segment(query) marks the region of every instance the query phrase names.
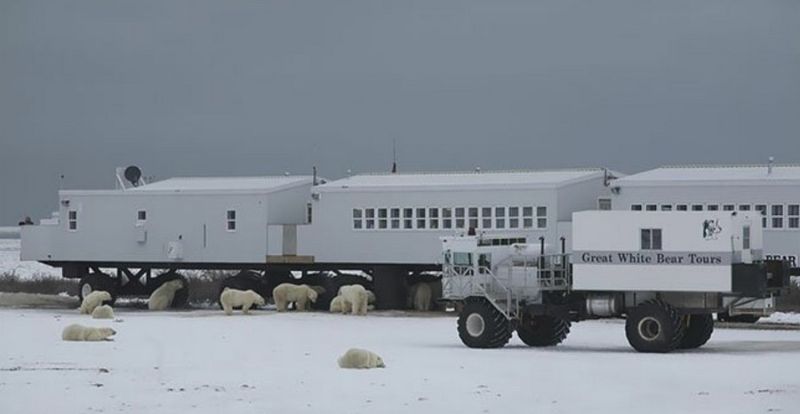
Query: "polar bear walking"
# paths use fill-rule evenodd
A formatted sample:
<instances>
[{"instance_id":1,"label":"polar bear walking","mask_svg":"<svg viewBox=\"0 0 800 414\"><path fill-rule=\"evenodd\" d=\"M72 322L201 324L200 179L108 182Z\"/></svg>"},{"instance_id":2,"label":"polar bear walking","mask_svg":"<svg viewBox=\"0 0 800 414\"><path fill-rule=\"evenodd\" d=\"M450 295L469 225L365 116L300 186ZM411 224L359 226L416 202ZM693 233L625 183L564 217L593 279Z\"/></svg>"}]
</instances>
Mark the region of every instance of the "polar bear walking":
<instances>
[{"instance_id":1,"label":"polar bear walking","mask_svg":"<svg viewBox=\"0 0 800 414\"><path fill-rule=\"evenodd\" d=\"M165 282L151 293L148 303L148 309L153 310L166 310L171 305L177 291L183 288L183 281L176 279Z\"/></svg>"},{"instance_id":2,"label":"polar bear walking","mask_svg":"<svg viewBox=\"0 0 800 414\"><path fill-rule=\"evenodd\" d=\"M385 368L384 362L380 356L370 351L357 348L351 348L344 354L337 361L340 368L357 369Z\"/></svg>"},{"instance_id":3,"label":"polar bear walking","mask_svg":"<svg viewBox=\"0 0 800 414\"><path fill-rule=\"evenodd\" d=\"M273 296L278 312L283 312L287 310L289 303L295 303L295 309L299 311L306 311L308 302L316 302L318 295L316 291L307 285L296 285L289 283L282 283L273 289Z\"/></svg>"},{"instance_id":4,"label":"polar bear walking","mask_svg":"<svg viewBox=\"0 0 800 414\"><path fill-rule=\"evenodd\" d=\"M114 319L114 315L113 308L108 305L102 305L95 308L91 315L95 319Z\"/></svg>"},{"instance_id":5,"label":"polar bear walking","mask_svg":"<svg viewBox=\"0 0 800 414\"><path fill-rule=\"evenodd\" d=\"M111 293L104 291L97 290L93 291L84 297L81 305L79 309L81 314L92 314L95 308L99 306L104 302L112 300Z\"/></svg>"},{"instance_id":6,"label":"polar bear walking","mask_svg":"<svg viewBox=\"0 0 800 414\"><path fill-rule=\"evenodd\" d=\"M264 306L265 304L265 299L253 290L248 290L244 291L225 287L220 296L220 302L226 315L232 315L234 307L241 307L243 313L248 314L250 309L253 305Z\"/></svg>"},{"instance_id":7,"label":"polar bear walking","mask_svg":"<svg viewBox=\"0 0 800 414\"><path fill-rule=\"evenodd\" d=\"M352 314L363 315L367 314L369 296L366 289L361 285L356 284L352 285L348 285L340 287L339 294L343 299L344 303L343 306L350 306Z\"/></svg>"},{"instance_id":8,"label":"polar bear walking","mask_svg":"<svg viewBox=\"0 0 800 414\"><path fill-rule=\"evenodd\" d=\"M431 309L432 293L432 289L430 284L425 282L421 282L414 285L411 290L413 296L412 299L413 304L413 308L418 311L428 311Z\"/></svg>"},{"instance_id":9,"label":"polar bear walking","mask_svg":"<svg viewBox=\"0 0 800 414\"><path fill-rule=\"evenodd\" d=\"M62 340L67 341L103 341L112 340L109 338L117 333L112 328L104 327L89 327L77 324L71 324L62 330Z\"/></svg>"}]
</instances>

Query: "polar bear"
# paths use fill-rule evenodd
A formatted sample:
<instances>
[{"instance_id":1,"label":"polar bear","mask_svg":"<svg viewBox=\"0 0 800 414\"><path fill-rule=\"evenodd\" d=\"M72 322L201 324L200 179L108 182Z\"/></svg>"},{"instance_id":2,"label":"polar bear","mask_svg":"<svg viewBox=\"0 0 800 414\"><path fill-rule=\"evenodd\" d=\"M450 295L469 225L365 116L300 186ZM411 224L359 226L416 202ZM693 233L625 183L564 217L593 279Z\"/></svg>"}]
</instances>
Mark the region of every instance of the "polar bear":
<instances>
[{"instance_id":1,"label":"polar bear","mask_svg":"<svg viewBox=\"0 0 800 414\"><path fill-rule=\"evenodd\" d=\"M273 289L273 296L278 312L287 311L289 303L295 303L295 310L302 311L307 309L307 301L316 302L318 296L317 292L307 285L296 285L289 283L282 283Z\"/></svg>"},{"instance_id":2,"label":"polar bear","mask_svg":"<svg viewBox=\"0 0 800 414\"><path fill-rule=\"evenodd\" d=\"M224 311L226 315L231 315L234 307L241 307L244 314L248 314L250 309L253 305L264 306L265 304L265 299L253 290L244 291L225 287L219 299Z\"/></svg>"},{"instance_id":3,"label":"polar bear","mask_svg":"<svg viewBox=\"0 0 800 414\"><path fill-rule=\"evenodd\" d=\"M385 368L385 365L381 357L374 353L367 350L355 348L351 348L344 354L337 361L340 368L358 369Z\"/></svg>"},{"instance_id":4,"label":"polar bear","mask_svg":"<svg viewBox=\"0 0 800 414\"><path fill-rule=\"evenodd\" d=\"M413 293L413 308L418 311L429 311L431 307L432 293L432 289L429 283L424 282L420 282L413 286L411 290Z\"/></svg>"},{"instance_id":5,"label":"polar bear","mask_svg":"<svg viewBox=\"0 0 800 414\"><path fill-rule=\"evenodd\" d=\"M114 319L114 315L113 308L108 305L102 305L97 307L96 307L92 313L92 318L97 319Z\"/></svg>"},{"instance_id":6,"label":"polar bear","mask_svg":"<svg viewBox=\"0 0 800 414\"><path fill-rule=\"evenodd\" d=\"M340 287L339 292L339 296L341 296L346 304L345 306L351 307L351 314L366 315L368 307L368 297L367 290L361 285L355 284L353 285L348 285Z\"/></svg>"},{"instance_id":7,"label":"polar bear","mask_svg":"<svg viewBox=\"0 0 800 414\"><path fill-rule=\"evenodd\" d=\"M104 291L97 290L93 291L84 297L81 305L79 309L81 314L92 314L95 308L99 306L104 302L113 300L110 294L111 293Z\"/></svg>"},{"instance_id":8,"label":"polar bear","mask_svg":"<svg viewBox=\"0 0 800 414\"><path fill-rule=\"evenodd\" d=\"M165 282L151 293L148 303L148 310L165 310L171 305L175 295L175 293L183 287L183 280L176 279Z\"/></svg>"},{"instance_id":9,"label":"polar bear","mask_svg":"<svg viewBox=\"0 0 800 414\"><path fill-rule=\"evenodd\" d=\"M116 331L111 328L105 327L89 327L76 324L71 324L62 330L62 339L65 341L104 341L111 340L110 337L116 334Z\"/></svg>"},{"instance_id":10,"label":"polar bear","mask_svg":"<svg viewBox=\"0 0 800 414\"><path fill-rule=\"evenodd\" d=\"M337 312L344 313L351 312L352 308L351 304L345 300L342 296L337 296L330 302L330 312Z\"/></svg>"}]
</instances>

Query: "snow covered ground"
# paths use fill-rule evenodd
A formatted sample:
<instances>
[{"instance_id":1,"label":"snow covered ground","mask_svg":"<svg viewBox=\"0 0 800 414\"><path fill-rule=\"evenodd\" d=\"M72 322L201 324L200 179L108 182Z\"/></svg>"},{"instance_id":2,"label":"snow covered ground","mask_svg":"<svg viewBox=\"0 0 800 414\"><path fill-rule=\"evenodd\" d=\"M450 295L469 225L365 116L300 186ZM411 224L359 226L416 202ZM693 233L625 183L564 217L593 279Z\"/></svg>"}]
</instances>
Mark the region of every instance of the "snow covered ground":
<instances>
[{"instance_id":1,"label":"snow covered ground","mask_svg":"<svg viewBox=\"0 0 800 414\"><path fill-rule=\"evenodd\" d=\"M5 414L59 412L63 413L92 412L172 413L177 412L308 413L445 413L727 413L796 412L800 406L800 331L717 329L709 345L696 351L659 355L634 353L627 345L620 321L584 322L573 326L573 332L563 345L547 349L528 348L515 338L506 349L474 350L460 345L453 317L409 316L381 313L358 317L319 313L289 314L261 311L251 316L224 316L220 311L152 312L118 309L119 322L98 322L73 311L0 309L0 412ZM60 341L61 328L75 322L97 326L110 325L119 332L114 342L72 343ZM335 359L349 347L364 347L382 355L388 368L362 371L338 369Z\"/></svg>"},{"instance_id":2,"label":"snow covered ground","mask_svg":"<svg viewBox=\"0 0 800 414\"><path fill-rule=\"evenodd\" d=\"M37 262L20 261L20 239L0 239L0 275L8 273L12 273L24 279L30 279L38 277L61 277L60 270Z\"/></svg>"}]
</instances>

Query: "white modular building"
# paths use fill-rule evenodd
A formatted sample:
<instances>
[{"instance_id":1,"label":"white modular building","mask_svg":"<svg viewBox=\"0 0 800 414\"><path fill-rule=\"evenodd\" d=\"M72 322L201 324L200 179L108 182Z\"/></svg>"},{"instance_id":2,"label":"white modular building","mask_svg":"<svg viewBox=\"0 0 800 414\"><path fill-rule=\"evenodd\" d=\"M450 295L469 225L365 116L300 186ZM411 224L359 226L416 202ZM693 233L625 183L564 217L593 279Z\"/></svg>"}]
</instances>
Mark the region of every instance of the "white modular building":
<instances>
[{"instance_id":1,"label":"white modular building","mask_svg":"<svg viewBox=\"0 0 800 414\"><path fill-rule=\"evenodd\" d=\"M22 259L39 261L63 268L66 277L83 277L89 267L207 268L238 264L264 265L271 256L282 257L296 255L296 227L307 222L307 205L313 180L311 176L279 176L274 177L174 178L126 189L81 191L69 190L59 192L59 211L38 225L22 226Z\"/></svg>"},{"instance_id":2,"label":"white modular building","mask_svg":"<svg viewBox=\"0 0 800 414\"><path fill-rule=\"evenodd\" d=\"M768 165L667 166L627 176L614 181L611 186L613 210L668 211L730 211L751 212L760 213L764 231L763 240L764 257L769 258L784 258L790 260L796 268L800 251L800 165Z\"/></svg>"},{"instance_id":3,"label":"white modular building","mask_svg":"<svg viewBox=\"0 0 800 414\"><path fill-rule=\"evenodd\" d=\"M311 258L316 262L343 266L367 263L372 264L427 267L433 270L440 269L441 261L440 237L468 233L472 228L477 234L504 235L516 238L521 237L537 244L542 237L549 252L560 251L563 236L568 250L571 215L576 211L596 209L599 203L608 203L610 195L607 185L611 176L608 171L599 168L529 171L491 172L375 174L357 175L312 187L312 224L298 229L298 253Z\"/></svg>"}]
</instances>

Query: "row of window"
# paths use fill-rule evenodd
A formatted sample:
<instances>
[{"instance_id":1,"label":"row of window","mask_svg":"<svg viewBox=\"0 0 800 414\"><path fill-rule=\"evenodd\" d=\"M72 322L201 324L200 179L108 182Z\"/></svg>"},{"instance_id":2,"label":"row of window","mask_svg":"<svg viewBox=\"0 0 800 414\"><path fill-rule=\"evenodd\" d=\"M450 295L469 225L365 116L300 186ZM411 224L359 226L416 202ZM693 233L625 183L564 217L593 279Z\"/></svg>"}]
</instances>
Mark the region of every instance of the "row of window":
<instances>
[{"instance_id":1,"label":"row of window","mask_svg":"<svg viewBox=\"0 0 800 414\"><path fill-rule=\"evenodd\" d=\"M236 210L226 210L226 229L229 231L236 231ZM78 231L78 214L77 210L68 210L68 230L73 231ZM136 226L141 226L145 224L147 219L147 210L138 210L136 214Z\"/></svg>"},{"instance_id":2,"label":"row of window","mask_svg":"<svg viewBox=\"0 0 800 414\"><path fill-rule=\"evenodd\" d=\"M800 204L774 204L770 205L764 204L720 204L674 204L631 204L631 210L636 211L674 211L696 211L759 211L762 215L762 225L764 228L783 229L781 228L800 229Z\"/></svg>"},{"instance_id":3,"label":"row of window","mask_svg":"<svg viewBox=\"0 0 800 414\"><path fill-rule=\"evenodd\" d=\"M357 208L352 210L353 230L384 230L465 229L469 228L480 229L543 229L547 227L547 206L527 206L519 207L417 207Z\"/></svg>"}]
</instances>

